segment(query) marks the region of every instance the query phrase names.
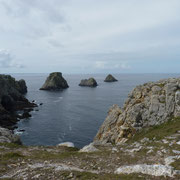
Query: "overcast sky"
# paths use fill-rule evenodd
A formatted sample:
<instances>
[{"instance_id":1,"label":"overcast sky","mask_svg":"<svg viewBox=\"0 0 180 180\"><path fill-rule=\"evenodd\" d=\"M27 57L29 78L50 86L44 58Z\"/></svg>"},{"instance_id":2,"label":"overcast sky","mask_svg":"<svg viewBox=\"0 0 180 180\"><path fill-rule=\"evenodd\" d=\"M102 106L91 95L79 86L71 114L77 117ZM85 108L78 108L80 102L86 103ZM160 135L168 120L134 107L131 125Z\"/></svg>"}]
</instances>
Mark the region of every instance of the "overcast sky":
<instances>
[{"instance_id":1,"label":"overcast sky","mask_svg":"<svg viewBox=\"0 0 180 180\"><path fill-rule=\"evenodd\" d=\"M56 71L60 71L64 73L142 73L146 72L151 73L176 73L180 72L180 0L0 0L0 73L49 72Z\"/></svg>"}]
</instances>

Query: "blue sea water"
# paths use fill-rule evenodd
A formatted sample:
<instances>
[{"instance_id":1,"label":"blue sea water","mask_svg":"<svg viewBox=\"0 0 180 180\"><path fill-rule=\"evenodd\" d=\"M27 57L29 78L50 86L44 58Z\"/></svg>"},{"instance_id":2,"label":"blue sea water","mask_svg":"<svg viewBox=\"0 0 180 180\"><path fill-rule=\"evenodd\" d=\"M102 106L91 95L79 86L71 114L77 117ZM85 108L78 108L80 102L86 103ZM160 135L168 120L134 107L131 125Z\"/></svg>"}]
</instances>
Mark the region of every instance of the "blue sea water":
<instances>
[{"instance_id":1,"label":"blue sea water","mask_svg":"<svg viewBox=\"0 0 180 180\"><path fill-rule=\"evenodd\" d=\"M180 77L180 74L118 74L114 75L118 80L118 82L110 83L105 83L104 80L106 75L101 74L87 75L63 75L70 87L62 91L57 92L41 91L39 89L45 81L48 74L11 74L17 79L25 79L28 87L28 92L26 96L30 101L35 100L37 104L42 103L44 104L36 108L40 111L31 111L32 117L28 119L21 120L18 124L18 129L24 129L25 131L21 134L20 134L22 142L26 145L56 145L63 142L73 142L75 146L80 148L90 143L93 139L104 120L107 115L108 110L114 103L122 106L129 92L137 85L150 81L154 81L170 77ZM97 81L98 85L96 88L82 87L78 86L80 79L94 77Z\"/></svg>"}]
</instances>

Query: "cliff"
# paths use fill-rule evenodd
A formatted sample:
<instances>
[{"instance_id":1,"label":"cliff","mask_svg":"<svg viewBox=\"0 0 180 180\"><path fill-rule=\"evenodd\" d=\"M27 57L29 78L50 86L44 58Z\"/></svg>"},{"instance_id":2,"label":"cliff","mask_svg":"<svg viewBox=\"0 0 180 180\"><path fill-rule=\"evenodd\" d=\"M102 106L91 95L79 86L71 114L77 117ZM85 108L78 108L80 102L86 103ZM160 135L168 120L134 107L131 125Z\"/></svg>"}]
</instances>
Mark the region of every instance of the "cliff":
<instances>
[{"instance_id":1,"label":"cliff","mask_svg":"<svg viewBox=\"0 0 180 180\"><path fill-rule=\"evenodd\" d=\"M130 94L122 109L118 105L114 105L109 111L106 119L99 131L94 142L79 150L73 147L57 146L26 146L9 143L18 141L17 137L12 134L12 131L0 127L0 178L3 179L65 179L105 179L109 180L114 179L138 179L161 180L175 180L180 179L180 128L179 105L179 79L168 79L152 83L147 83L141 86L137 86Z\"/></svg>"},{"instance_id":2,"label":"cliff","mask_svg":"<svg viewBox=\"0 0 180 180\"><path fill-rule=\"evenodd\" d=\"M140 85L134 88L132 92L129 94L127 99L122 109L117 105L113 105L110 109L107 117L103 124L99 130L94 140L97 143L107 144L105 143L120 144L126 142L130 138L137 132L145 128L161 124L167 121L171 118L180 116L180 78L169 78L171 79L166 79L155 82L150 82L143 85Z\"/></svg>"},{"instance_id":3,"label":"cliff","mask_svg":"<svg viewBox=\"0 0 180 180\"><path fill-rule=\"evenodd\" d=\"M16 81L15 78L14 78L9 75L0 75L0 126L8 128L13 128L13 124L14 126L18 120L17 118L19 117L16 113L17 110L22 110L25 108L31 108L37 106L33 103L31 103L22 95L27 92L27 88L26 84L24 80Z\"/></svg>"}]
</instances>

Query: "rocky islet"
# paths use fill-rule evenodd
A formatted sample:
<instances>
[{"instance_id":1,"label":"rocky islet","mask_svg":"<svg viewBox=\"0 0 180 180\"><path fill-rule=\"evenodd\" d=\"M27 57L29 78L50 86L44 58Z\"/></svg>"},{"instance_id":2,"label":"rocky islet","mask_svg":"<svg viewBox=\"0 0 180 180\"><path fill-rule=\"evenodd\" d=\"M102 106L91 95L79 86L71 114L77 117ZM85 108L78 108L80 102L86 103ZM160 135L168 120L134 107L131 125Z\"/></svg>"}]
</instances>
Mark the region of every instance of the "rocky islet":
<instances>
[{"instance_id":1,"label":"rocky islet","mask_svg":"<svg viewBox=\"0 0 180 180\"><path fill-rule=\"evenodd\" d=\"M62 73L58 72L54 72L50 74L43 85L40 89L40 90L44 90L55 91L65 89L69 87L69 86L66 80L63 78Z\"/></svg>"},{"instance_id":2,"label":"rocky islet","mask_svg":"<svg viewBox=\"0 0 180 180\"><path fill-rule=\"evenodd\" d=\"M108 75L107 76L104 81L105 82L114 82L118 81L115 77L110 74Z\"/></svg>"},{"instance_id":3,"label":"rocky islet","mask_svg":"<svg viewBox=\"0 0 180 180\"><path fill-rule=\"evenodd\" d=\"M80 84L78 85L81 86L94 87L96 87L98 85L95 79L93 78L88 78L90 79L85 79L81 80Z\"/></svg>"}]
</instances>

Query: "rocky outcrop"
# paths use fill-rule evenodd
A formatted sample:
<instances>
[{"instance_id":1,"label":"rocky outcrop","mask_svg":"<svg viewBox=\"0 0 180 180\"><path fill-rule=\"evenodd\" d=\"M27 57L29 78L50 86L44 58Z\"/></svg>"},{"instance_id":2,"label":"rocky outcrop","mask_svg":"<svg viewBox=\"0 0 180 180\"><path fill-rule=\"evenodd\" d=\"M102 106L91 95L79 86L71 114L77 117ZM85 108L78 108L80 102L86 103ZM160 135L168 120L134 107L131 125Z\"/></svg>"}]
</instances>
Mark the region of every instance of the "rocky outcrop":
<instances>
[{"instance_id":1,"label":"rocky outcrop","mask_svg":"<svg viewBox=\"0 0 180 180\"><path fill-rule=\"evenodd\" d=\"M167 177L165 176L173 177L175 177L173 176L180 173L180 171L174 169L173 167L169 166L154 164L156 165L139 164L141 165L137 164L139 165L123 166L121 167L116 170L115 173L120 174L126 174L139 173L155 176L162 176Z\"/></svg>"},{"instance_id":2,"label":"rocky outcrop","mask_svg":"<svg viewBox=\"0 0 180 180\"><path fill-rule=\"evenodd\" d=\"M105 78L104 82L114 82L119 81L115 78L110 74Z\"/></svg>"},{"instance_id":3,"label":"rocky outcrop","mask_svg":"<svg viewBox=\"0 0 180 180\"><path fill-rule=\"evenodd\" d=\"M85 79L81 80L80 84L78 85L81 86L94 87L98 86L97 85L97 83L95 79L93 78L88 78L90 79Z\"/></svg>"},{"instance_id":4,"label":"rocky outcrop","mask_svg":"<svg viewBox=\"0 0 180 180\"><path fill-rule=\"evenodd\" d=\"M17 83L19 87L19 91L22 95L23 94L27 93L27 88L25 80L21 79L22 80L17 81Z\"/></svg>"},{"instance_id":5,"label":"rocky outcrop","mask_svg":"<svg viewBox=\"0 0 180 180\"><path fill-rule=\"evenodd\" d=\"M12 77L9 75L0 75L0 126L8 128L12 128L13 124L14 126L18 120L17 118L19 117L16 113L16 111L21 110L22 110L25 108L31 108L37 106L33 103L30 103L23 95L26 91L27 93L27 88L24 80L17 81Z\"/></svg>"},{"instance_id":6,"label":"rocky outcrop","mask_svg":"<svg viewBox=\"0 0 180 180\"><path fill-rule=\"evenodd\" d=\"M84 146L81 150L80 148L79 152L96 152L100 150L96 148L93 144L94 143L89 143L91 144Z\"/></svg>"},{"instance_id":7,"label":"rocky outcrop","mask_svg":"<svg viewBox=\"0 0 180 180\"><path fill-rule=\"evenodd\" d=\"M127 99L122 109L117 105L113 105L110 109L107 117L103 124L99 130L93 142L104 144L109 143L116 144L120 144L126 142L128 138L132 137L136 132L146 127L148 127L161 124L167 121L172 117L180 117L180 78L169 78L171 79L166 79L155 82L150 82L143 85L138 86L129 94Z\"/></svg>"},{"instance_id":8,"label":"rocky outcrop","mask_svg":"<svg viewBox=\"0 0 180 180\"><path fill-rule=\"evenodd\" d=\"M54 72L53 74L52 72L46 80L44 84L40 89L41 90L60 90L65 89L69 87L67 81L63 78L62 73L58 72Z\"/></svg>"},{"instance_id":9,"label":"rocky outcrop","mask_svg":"<svg viewBox=\"0 0 180 180\"><path fill-rule=\"evenodd\" d=\"M21 142L19 136L18 136L12 133L14 132L5 128L0 127L0 143L14 143L21 144Z\"/></svg>"}]
</instances>

